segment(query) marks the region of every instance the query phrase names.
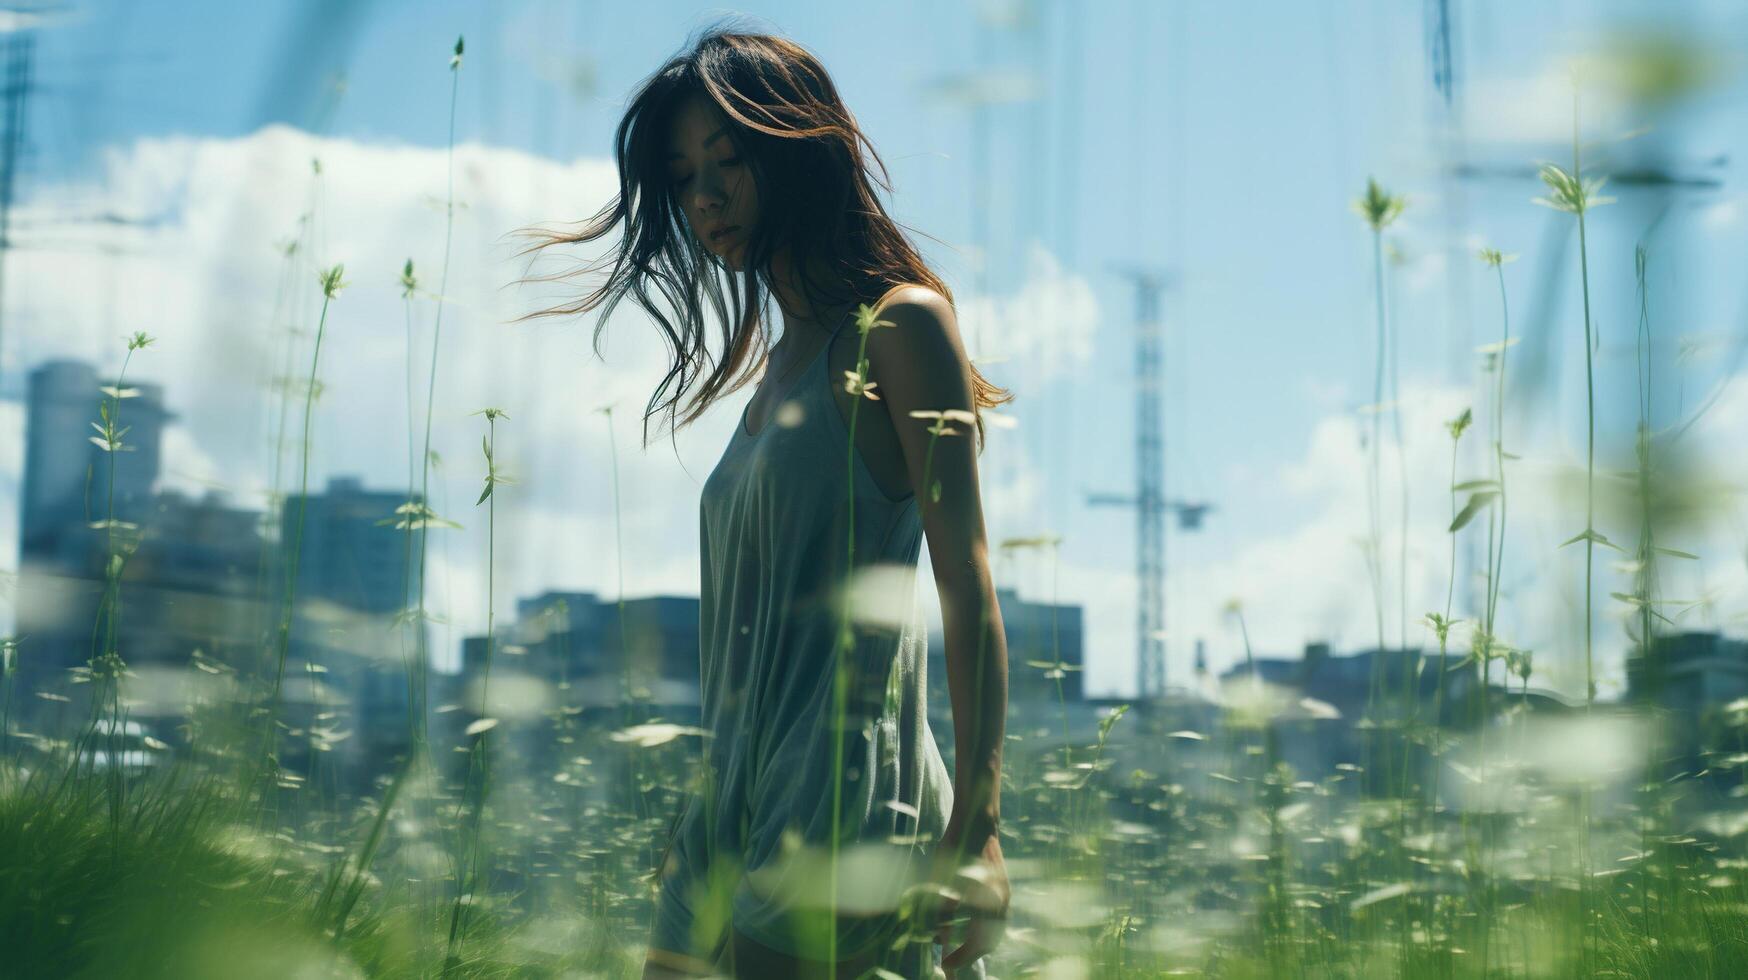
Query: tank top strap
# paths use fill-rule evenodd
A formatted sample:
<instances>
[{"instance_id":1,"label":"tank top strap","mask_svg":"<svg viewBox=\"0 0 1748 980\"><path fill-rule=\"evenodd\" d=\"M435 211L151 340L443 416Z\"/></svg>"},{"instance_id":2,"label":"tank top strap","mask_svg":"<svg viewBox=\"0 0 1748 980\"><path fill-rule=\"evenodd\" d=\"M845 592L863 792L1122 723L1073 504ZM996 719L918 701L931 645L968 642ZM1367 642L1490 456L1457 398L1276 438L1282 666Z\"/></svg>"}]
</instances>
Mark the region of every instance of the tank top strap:
<instances>
[{"instance_id":1,"label":"tank top strap","mask_svg":"<svg viewBox=\"0 0 1748 980\"><path fill-rule=\"evenodd\" d=\"M840 318L838 322L832 329L831 335L827 342L828 350L832 343L835 343L837 337L843 330L845 326L854 323L856 317L853 310Z\"/></svg>"}]
</instances>

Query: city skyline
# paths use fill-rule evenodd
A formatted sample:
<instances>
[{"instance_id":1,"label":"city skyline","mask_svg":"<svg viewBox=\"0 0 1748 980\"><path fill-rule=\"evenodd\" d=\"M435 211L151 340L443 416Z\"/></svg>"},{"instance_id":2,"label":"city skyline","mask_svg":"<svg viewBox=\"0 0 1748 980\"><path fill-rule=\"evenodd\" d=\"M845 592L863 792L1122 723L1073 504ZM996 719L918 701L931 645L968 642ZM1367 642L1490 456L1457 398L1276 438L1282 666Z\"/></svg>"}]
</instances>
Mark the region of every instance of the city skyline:
<instances>
[{"instance_id":1,"label":"city skyline","mask_svg":"<svg viewBox=\"0 0 1748 980\"><path fill-rule=\"evenodd\" d=\"M267 535L269 512L232 506L225 492L211 488L198 500L175 488L159 488L161 445L175 415L167 410L162 386L131 383L135 396L113 400L101 392L118 386L83 361L56 359L30 369L29 450L23 480L19 565L26 580L47 576L96 582L107 559L98 552L110 545L93 513L107 514L108 493L92 472L116 459L116 517L137 529L148 566L141 573L131 553L123 574L128 587L177 587L272 605L280 600L288 543L297 542L297 580L290 593L303 605L328 603L357 620L349 627L321 617L297 621L287 652L296 658L345 651L385 661L370 645L362 623L390 621L419 604L415 576L401 565L419 546L393 526L402 503L419 501L400 490L368 490L356 475L330 474L323 489L306 495L286 493L273 534ZM595 646L580 648L582 672L619 670L604 638L621 624L606 621L624 615L629 633L648 632L659 648L659 676L682 679L697 667L697 594L602 597L599 592L548 587L517 600L496 631L511 642L526 642L528 631L562 610L566 635L583 631ZM1074 672L1083 666L1080 606L1022 599L1016 587L997 587L1013 652L1020 661L1059 657ZM82 630L84 618L55 608L27 608L24 650L39 657L42 646ZM125 404L120 451L108 450L85 438L90 404ZM433 669L454 675L465 670L484 634L464 636L455 650L433 658ZM931 657L944 656L939 619L927 624ZM62 670L81 661L71 649L53 654ZM270 569L248 589L247 568ZM73 488L86 490L83 508L74 507ZM1068 690L1079 693L1079 676L1069 678ZM97 512L90 499L93 484L98 490ZM403 580L410 591L397 599Z\"/></svg>"}]
</instances>

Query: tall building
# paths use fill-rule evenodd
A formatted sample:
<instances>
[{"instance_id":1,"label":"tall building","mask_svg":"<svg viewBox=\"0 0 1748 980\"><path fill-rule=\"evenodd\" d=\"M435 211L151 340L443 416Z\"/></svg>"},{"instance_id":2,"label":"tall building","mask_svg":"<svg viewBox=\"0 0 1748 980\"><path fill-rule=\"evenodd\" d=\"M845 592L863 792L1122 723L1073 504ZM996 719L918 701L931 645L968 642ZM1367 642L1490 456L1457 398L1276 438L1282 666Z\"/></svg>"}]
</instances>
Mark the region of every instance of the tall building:
<instances>
[{"instance_id":1,"label":"tall building","mask_svg":"<svg viewBox=\"0 0 1748 980\"><path fill-rule=\"evenodd\" d=\"M463 639L461 672L443 680L461 709L450 712L440 705L435 737L457 749L466 749L465 727L488 714L498 721L493 731L494 766L527 774L556 773L564 747L558 730L566 724L614 728L656 717L676 724L695 724L699 715L699 599L693 596L651 596L625 600L623 605L590 592L547 592L518 602L515 620L496 626L487 673L487 637L474 636ZM458 755L449 772L459 780L463 756Z\"/></svg>"},{"instance_id":2,"label":"tall building","mask_svg":"<svg viewBox=\"0 0 1748 980\"><path fill-rule=\"evenodd\" d=\"M331 711L334 734L347 733L329 750L357 789L392 767L393 759L410 745L408 670L417 648L410 630L396 624L397 615L418 604L417 558L422 530L396 528L396 509L408 499L405 490L371 491L353 476L334 476L321 493L287 495L280 516L271 601L277 608L295 555L294 616L286 652L288 676L300 672L319 674L323 683L301 685L286 695L286 700L300 699L286 723L313 726ZM263 656L276 659L277 651L269 648Z\"/></svg>"},{"instance_id":3,"label":"tall building","mask_svg":"<svg viewBox=\"0 0 1748 980\"><path fill-rule=\"evenodd\" d=\"M1662 754L1668 765L1698 767L1706 750L1740 751L1737 720L1748 699L1748 641L1726 637L1716 632L1691 631L1657 636L1649 656L1633 655L1627 660L1627 700L1635 705L1660 707L1662 734L1665 744Z\"/></svg>"},{"instance_id":4,"label":"tall building","mask_svg":"<svg viewBox=\"0 0 1748 980\"><path fill-rule=\"evenodd\" d=\"M654 707L695 711L699 704L699 599L694 596L650 596L624 600L622 612L617 601L603 600L594 592L549 592L517 602L517 620L500 626L493 650L493 678L512 671L553 685L575 681L580 687L576 704L594 707L616 705L623 701L626 682ZM464 683L484 668L485 636L465 638L462 653Z\"/></svg>"},{"instance_id":5,"label":"tall building","mask_svg":"<svg viewBox=\"0 0 1748 980\"><path fill-rule=\"evenodd\" d=\"M418 555L420 530L413 531L410 548L405 530L394 528L395 509L406 500L405 490L366 491L356 476L331 477L324 492L308 495L288 494L282 509L279 540L284 547L298 546L296 594L301 598L330 600L360 613L391 616L411 602L416 603L416 575L406 576L407 554Z\"/></svg>"},{"instance_id":6,"label":"tall building","mask_svg":"<svg viewBox=\"0 0 1748 980\"><path fill-rule=\"evenodd\" d=\"M174 490L160 493L141 522L139 546L127 560L122 577L122 609L117 650L135 673L154 669L167 679L214 671L231 675L249 664L259 647L268 603L258 594L264 554L257 511L231 506L222 491L210 490L198 501ZM174 718L184 714L183 686L174 683L157 688L145 684L134 694L143 698L134 715ZM164 692L162 699L148 696L155 689Z\"/></svg>"},{"instance_id":7,"label":"tall building","mask_svg":"<svg viewBox=\"0 0 1748 980\"><path fill-rule=\"evenodd\" d=\"M141 528L150 521L153 489L159 476L162 430L173 416L164 408L161 386L138 381L127 384L137 394L112 401L100 388L115 385L114 379L100 380L91 364L55 359L31 371L27 386L25 454L21 496L19 574L15 632L19 638L15 691L22 696L21 715L35 720L43 703L32 695L66 687L68 669L86 663L94 653L93 628L100 610L111 541L122 551L132 540L132 527L94 528L90 524L110 517ZM111 452L94 443L103 426L99 407L108 401L116 405L113 422L124 448ZM124 583L134 574L126 569Z\"/></svg>"},{"instance_id":8,"label":"tall building","mask_svg":"<svg viewBox=\"0 0 1748 980\"><path fill-rule=\"evenodd\" d=\"M601 602L595 593L546 591L536 597L518 600L515 642L526 648L525 663L533 674L560 682L573 678L608 673L616 667L609 659L603 638L611 622L616 623L616 610L612 604Z\"/></svg>"},{"instance_id":9,"label":"tall building","mask_svg":"<svg viewBox=\"0 0 1748 980\"><path fill-rule=\"evenodd\" d=\"M1733 639L1712 631L1690 631L1657 636L1650 659L1640 656L1629 658L1627 665L1628 696L1632 701L1656 701L1681 714L1693 716L1748 695L1748 641Z\"/></svg>"},{"instance_id":10,"label":"tall building","mask_svg":"<svg viewBox=\"0 0 1748 980\"><path fill-rule=\"evenodd\" d=\"M413 646L406 630L395 628L396 614L416 603L416 583L406 574L409 536L393 526L405 491L367 491L355 477L334 477L324 492L287 497L277 532L264 537L260 512L232 506L220 491L196 500L176 491L156 492L164 427L171 420L160 385L130 381L128 397L109 398L92 366L61 359L41 365L29 374L20 542L13 714L23 731L60 735L84 722L89 685L75 684L71 672L111 645L129 669L130 710L159 740L178 744L174 721L212 687L278 673L277 636L292 558L296 560L296 589L278 717L293 733L281 737L281 763L298 770L319 752L362 781L388 765L407 742L407 662ZM110 408L122 448L113 452L93 442L93 433L103 431L100 405ZM104 600L111 551L122 558L116 616ZM422 531L414 530L410 550L415 555ZM117 523L92 525L113 514Z\"/></svg>"},{"instance_id":11,"label":"tall building","mask_svg":"<svg viewBox=\"0 0 1748 980\"><path fill-rule=\"evenodd\" d=\"M109 515L112 458L114 517L137 523L151 506L153 489L159 476L163 427L174 417L164 408L161 385L131 381L127 387L138 392L136 396L116 399L115 425L126 448L113 454L92 442L101 431L100 405L110 400L100 386L115 386L114 378L100 382L93 367L83 362L57 359L35 368L29 376L26 415L26 446L20 527L20 557L41 560L60 557L75 563L86 558L85 537L68 532Z\"/></svg>"},{"instance_id":12,"label":"tall building","mask_svg":"<svg viewBox=\"0 0 1748 980\"><path fill-rule=\"evenodd\" d=\"M633 679L650 687L658 703L697 705L700 676L700 599L696 596L648 596L624 601L624 627L617 622L618 609L615 603L604 603L607 622L602 645L621 668L629 666Z\"/></svg>"}]
</instances>

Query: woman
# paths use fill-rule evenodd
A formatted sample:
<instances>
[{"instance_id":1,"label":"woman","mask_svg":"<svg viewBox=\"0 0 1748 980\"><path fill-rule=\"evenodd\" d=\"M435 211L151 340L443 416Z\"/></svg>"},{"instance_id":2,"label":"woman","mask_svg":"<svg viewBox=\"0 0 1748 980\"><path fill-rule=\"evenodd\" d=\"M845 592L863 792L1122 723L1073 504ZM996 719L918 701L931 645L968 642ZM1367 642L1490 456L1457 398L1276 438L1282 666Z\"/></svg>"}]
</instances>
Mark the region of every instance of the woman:
<instances>
[{"instance_id":1,"label":"woman","mask_svg":"<svg viewBox=\"0 0 1748 980\"><path fill-rule=\"evenodd\" d=\"M703 741L700 784L676 814L654 878L659 888L644 976L860 977L879 966L901 976L983 976L981 957L999 941L1009 892L997 831L1007 656L989 570L971 432L931 439L932 420L910 412L955 410L960 421L1012 398L970 366L958 336L950 294L876 200L865 160L880 162L816 58L788 39L712 28L643 83L615 134L621 194L577 235L536 231L541 246L591 241L627 222L605 286L577 303L531 315L579 313L632 295L672 340L677 360L649 403L676 385L665 404L672 422L680 396L706 371L705 302L722 333L724 359L702 379L684 423L748 381L755 340L767 341L769 300L776 300L784 328L729 444L701 490L701 662ZM926 714L926 640L913 589L921 534L926 533L942 605L956 752L950 781Z\"/></svg>"}]
</instances>

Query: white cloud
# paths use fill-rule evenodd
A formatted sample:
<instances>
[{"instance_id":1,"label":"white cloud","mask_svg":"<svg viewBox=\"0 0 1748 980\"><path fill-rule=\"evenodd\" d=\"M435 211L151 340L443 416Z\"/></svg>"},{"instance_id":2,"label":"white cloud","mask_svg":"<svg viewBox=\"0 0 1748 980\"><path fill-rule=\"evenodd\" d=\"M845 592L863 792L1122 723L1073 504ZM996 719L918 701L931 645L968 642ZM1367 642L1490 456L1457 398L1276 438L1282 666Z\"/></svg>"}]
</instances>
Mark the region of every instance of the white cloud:
<instances>
[{"instance_id":1,"label":"white cloud","mask_svg":"<svg viewBox=\"0 0 1748 980\"><path fill-rule=\"evenodd\" d=\"M134 354L128 378L161 383L177 420L166 432L162 485L197 491L207 482L222 483L243 506L263 506L281 410L268 391L268 378L289 373L294 393L308 379L321 300L316 269L344 262L349 285L331 302L321 336L319 397L312 411L309 486L318 490L331 475L356 474L372 489L395 489L408 481L406 314L397 279L409 256L425 290L439 289L448 162L444 150L324 139L276 125L240 139L151 138L107 152L101 174L88 183L49 185L22 206L39 221L104 212L162 219L144 228L73 226L13 255L20 268L7 361L27 368L51 356L96 359L102 372L119 368L125 333L145 329L158 342ZM614 403L628 591L696 591L696 493L733 425L726 407L677 438L678 456L658 444L642 452L637 431L643 404L661 374L666 350L641 312L626 303L604 339L605 364L589 350L594 321L506 323L508 319L566 295L558 286L513 287L524 268L507 233L526 224L566 221L594 213L618 186L610 161L561 162L467 143L455 149L456 210L430 443L443 462L431 475L433 506L467 526L433 547L432 599L448 591L456 637L484 627L485 507L473 508L486 469L480 447L486 421L469 413L489 405L508 411L497 430L498 463L519 481L498 494L499 613L514 607L514 597L554 586L616 591L613 554L612 456L602 404ZM414 397L420 440L435 304L423 297L414 303ZM301 477L301 396L286 411L281 488L295 490ZM290 270L279 246L292 237L316 187L315 247ZM302 331L289 360L273 306L282 281L289 287L277 319ZM320 183L312 179L311 158L321 160Z\"/></svg>"},{"instance_id":2,"label":"white cloud","mask_svg":"<svg viewBox=\"0 0 1748 980\"><path fill-rule=\"evenodd\" d=\"M1083 276L1064 269L1059 260L1036 240L1029 246L1023 283L1015 293L988 297L971 295L958 298L957 311L963 339L971 356L979 361L1004 359L1026 370L1028 381L1038 385L1058 377L1070 376L1090 363L1101 310L1090 284ZM980 332L983 348L978 350L975 342Z\"/></svg>"},{"instance_id":3,"label":"white cloud","mask_svg":"<svg viewBox=\"0 0 1748 980\"><path fill-rule=\"evenodd\" d=\"M334 475L358 475L370 489L396 490L407 482L409 396L406 311L397 279L409 256L424 290L439 290L449 161L444 150L323 138L274 125L239 139L152 138L107 151L100 174L86 182L42 185L21 207L39 224L75 214L113 213L153 223L100 227L71 224L18 252L7 362L26 368L53 356L96 360L103 373L119 368L126 334L143 329L158 341L133 355L128 378L161 383L177 420L165 435L163 484L197 493L217 483L241 506L263 507L281 418L285 425L280 487L295 491L302 475L301 418L322 301L316 271L343 262L348 285L329 305L320 348L320 394L312 413L308 484L317 491ZM515 599L554 587L618 595L615 539L623 539L626 594L697 593L697 493L732 434L742 394L666 444L639 445L642 408L666 368L668 349L640 309L623 303L603 336L604 363L591 350L595 319L505 321L574 295L576 286L512 284L521 274L554 271L591 256L574 253L525 269L509 231L592 216L617 190L617 173L609 160L556 161L470 142L454 150L456 208L430 443L443 462L431 474L432 506L466 527L437 534L428 559L428 605L451 620L443 654L486 624L486 508L473 506L484 478L482 407L503 408L494 446L500 471L518 480L497 492L496 577L499 621L513 612ZM1097 312L1088 286L1037 249L1024 291L993 301L966 295L961 304L1002 315L1008 353L1067 368L1087 360ZM1043 484L1031 461L1016 457L989 495L996 518L1017 523L1039 507ZM420 443L435 305L423 297L413 305L412 407ZM315 247L287 262L283 250L313 199ZM283 411L269 391L274 376L288 376L295 397ZM990 458L1024 448L992 425ZM622 527L615 533L613 473L616 453ZM615 405L611 445L602 405ZM292 351L279 325L300 331Z\"/></svg>"},{"instance_id":4,"label":"white cloud","mask_svg":"<svg viewBox=\"0 0 1748 980\"><path fill-rule=\"evenodd\" d=\"M1740 221L1743 209L1741 199L1737 197L1723 197L1702 207L1699 212L1699 221L1705 227L1713 232L1727 233L1735 228Z\"/></svg>"},{"instance_id":5,"label":"white cloud","mask_svg":"<svg viewBox=\"0 0 1748 980\"><path fill-rule=\"evenodd\" d=\"M1533 75L1504 78L1476 78L1470 86L1464 105L1462 130L1484 140L1504 143L1559 144L1570 143L1573 121L1573 86L1570 63L1548 64ZM1586 132L1616 135L1624 128L1628 108L1606 89L1592 86L1587 92L1583 110Z\"/></svg>"}]
</instances>

